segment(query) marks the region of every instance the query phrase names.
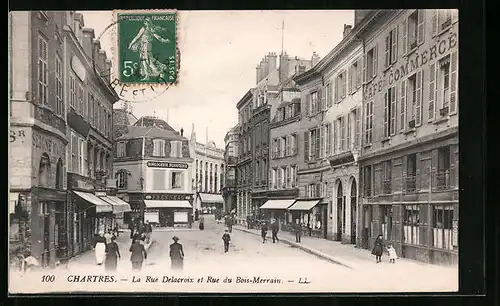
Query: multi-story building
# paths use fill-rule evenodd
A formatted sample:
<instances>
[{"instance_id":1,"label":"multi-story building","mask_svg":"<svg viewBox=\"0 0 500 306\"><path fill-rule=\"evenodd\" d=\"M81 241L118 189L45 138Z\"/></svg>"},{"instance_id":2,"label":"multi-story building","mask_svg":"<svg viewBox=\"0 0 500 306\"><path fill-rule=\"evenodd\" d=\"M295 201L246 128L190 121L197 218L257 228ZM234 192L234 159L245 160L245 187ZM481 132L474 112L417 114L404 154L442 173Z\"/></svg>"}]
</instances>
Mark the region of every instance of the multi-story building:
<instances>
[{"instance_id":1,"label":"multi-story building","mask_svg":"<svg viewBox=\"0 0 500 306\"><path fill-rule=\"evenodd\" d=\"M362 46L349 25L344 25L343 39L330 53L311 69L295 78L301 89L303 105L302 117L299 134L303 147L299 150L301 164L298 173L301 196L308 205L302 204L300 213L296 212L298 217L311 228L312 235L340 241L355 243L350 234L356 230L356 217L358 169L355 161L356 151L359 146L359 115L357 122L355 114L362 102L361 89ZM295 213L295 205L290 210Z\"/></svg>"},{"instance_id":2,"label":"multi-story building","mask_svg":"<svg viewBox=\"0 0 500 306\"><path fill-rule=\"evenodd\" d=\"M280 102L274 115L269 125L269 129L271 148L269 164L269 179L268 183L269 190L267 194L268 200L260 208L266 218L277 218L283 221L280 224L292 222L291 218L287 218L286 209L292 205L299 196L297 181L298 161L298 136L297 132L300 126L300 92L291 77L280 84L278 98Z\"/></svg>"},{"instance_id":3,"label":"multi-story building","mask_svg":"<svg viewBox=\"0 0 500 306\"><path fill-rule=\"evenodd\" d=\"M193 159L195 162L194 169L196 170L192 174L191 181L195 195L194 209L200 209L205 212L212 212L216 209L223 210L224 201L222 195L222 189L224 178L224 150L217 148L215 142L207 139L206 143L197 142L195 129L193 123L190 141L190 149L194 154Z\"/></svg>"},{"instance_id":4,"label":"multi-story building","mask_svg":"<svg viewBox=\"0 0 500 306\"><path fill-rule=\"evenodd\" d=\"M118 196L129 202L133 212L125 218L125 223L131 218L138 218L144 221L148 221L159 226L191 226L193 195L191 180L193 169L193 159L190 152L189 140L183 136L183 128L179 133L164 121L155 117L142 117L133 125L128 127L128 132L116 139L116 146L114 171L118 187Z\"/></svg>"},{"instance_id":5,"label":"multi-story building","mask_svg":"<svg viewBox=\"0 0 500 306\"><path fill-rule=\"evenodd\" d=\"M69 11L37 11L33 12L15 12L10 15L11 27L10 51L11 93L11 128L10 141L11 157L10 174L11 197L16 205L11 220L11 251L33 255L41 261L42 265L50 265L90 248L94 235L106 219L112 226L113 205L95 196L95 190L101 190L106 195L105 176L112 168L112 161L108 158L112 152L111 133L112 104L119 99L109 85L109 79L99 74L110 69L112 65L92 35L93 29L84 28L83 15Z\"/></svg>"},{"instance_id":6,"label":"multi-story building","mask_svg":"<svg viewBox=\"0 0 500 306\"><path fill-rule=\"evenodd\" d=\"M252 136L250 132L249 123L253 109L253 90L250 89L240 100L236 105L238 110L240 131L238 143L238 155L236 167L236 182L237 204L237 220L240 224L246 222L246 216L251 213L251 204L252 162L251 147Z\"/></svg>"},{"instance_id":7,"label":"multi-story building","mask_svg":"<svg viewBox=\"0 0 500 306\"><path fill-rule=\"evenodd\" d=\"M237 124L227 133L224 139L225 143L224 164L226 165L222 192L224 200L224 211L227 212L236 211L237 207L236 190L236 168L238 153L239 136L240 126Z\"/></svg>"},{"instance_id":8,"label":"multi-story building","mask_svg":"<svg viewBox=\"0 0 500 306\"><path fill-rule=\"evenodd\" d=\"M377 10L368 14L361 22L364 30L357 33L364 46L364 75L362 148L359 160L361 181L361 212L359 216L358 245L365 248L371 248L375 237L380 234L398 250L401 256L434 263L445 262L456 262L458 257L458 57L458 15L456 10Z\"/></svg>"}]
</instances>

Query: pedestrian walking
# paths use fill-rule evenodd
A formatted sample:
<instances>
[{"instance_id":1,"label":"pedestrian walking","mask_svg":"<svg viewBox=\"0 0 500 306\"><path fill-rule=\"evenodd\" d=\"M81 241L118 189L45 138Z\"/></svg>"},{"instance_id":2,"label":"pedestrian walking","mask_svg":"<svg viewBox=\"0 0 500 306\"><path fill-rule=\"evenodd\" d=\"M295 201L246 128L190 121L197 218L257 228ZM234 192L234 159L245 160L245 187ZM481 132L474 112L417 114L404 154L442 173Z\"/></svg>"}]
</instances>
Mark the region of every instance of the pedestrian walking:
<instances>
[{"instance_id":1,"label":"pedestrian walking","mask_svg":"<svg viewBox=\"0 0 500 306\"><path fill-rule=\"evenodd\" d=\"M376 262L379 263L381 262L381 257L383 253L383 236L379 234L375 241L374 247L371 254L376 256Z\"/></svg>"},{"instance_id":2,"label":"pedestrian walking","mask_svg":"<svg viewBox=\"0 0 500 306\"><path fill-rule=\"evenodd\" d=\"M222 238L224 245L224 252L227 253L229 249L229 246L231 239L230 235L227 229L226 229L224 234L223 234Z\"/></svg>"},{"instance_id":3,"label":"pedestrian walking","mask_svg":"<svg viewBox=\"0 0 500 306\"><path fill-rule=\"evenodd\" d=\"M272 237L273 243L278 242L279 242L279 239L277 235L279 230L279 221L277 219L273 219L273 221L271 225Z\"/></svg>"},{"instance_id":4,"label":"pedestrian walking","mask_svg":"<svg viewBox=\"0 0 500 306\"><path fill-rule=\"evenodd\" d=\"M128 227L130 231L130 239L133 239L135 228L135 219L132 219L131 222L130 222Z\"/></svg>"},{"instance_id":5,"label":"pedestrian walking","mask_svg":"<svg viewBox=\"0 0 500 306\"><path fill-rule=\"evenodd\" d=\"M182 270L183 268L183 263L184 255L183 248L182 244L178 243L179 238L175 236L173 238L174 242L170 245L170 249L171 267L174 270Z\"/></svg>"},{"instance_id":6,"label":"pedestrian walking","mask_svg":"<svg viewBox=\"0 0 500 306\"><path fill-rule=\"evenodd\" d=\"M297 243L301 243L302 229L299 219L296 219L296 221L293 225L295 233L296 241Z\"/></svg>"},{"instance_id":7,"label":"pedestrian walking","mask_svg":"<svg viewBox=\"0 0 500 306\"><path fill-rule=\"evenodd\" d=\"M132 264L132 270L137 271L141 270L143 263L147 258L147 253L143 244L141 244L139 239L134 239L131 246L128 250L132 253L131 254L130 260Z\"/></svg>"},{"instance_id":8,"label":"pedestrian walking","mask_svg":"<svg viewBox=\"0 0 500 306\"><path fill-rule=\"evenodd\" d=\"M229 233L232 233L232 229L234 222L235 224L235 220L234 216L230 216L228 220L228 229Z\"/></svg>"},{"instance_id":9,"label":"pedestrian walking","mask_svg":"<svg viewBox=\"0 0 500 306\"><path fill-rule=\"evenodd\" d=\"M146 234L146 240L145 238L146 244L148 244L150 243L151 236L152 234L152 227L151 222L150 224L148 220L146 220L146 224L145 228Z\"/></svg>"},{"instance_id":10,"label":"pedestrian walking","mask_svg":"<svg viewBox=\"0 0 500 306\"><path fill-rule=\"evenodd\" d=\"M195 212L194 216L195 214L195 221L198 221L199 219L199 213L200 215L199 209L196 209Z\"/></svg>"},{"instance_id":11,"label":"pedestrian walking","mask_svg":"<svg viewBox=\"0 0 500 306\"><path fill-rule=\"evenodd\" d=\"M204 215L200 216L199 223L199 230L204 230L204 216L202 216Z\"/></svg>"},{"instance_id":12,"label":"pedestrian walking","mask_svg":"<svg viewBox=\"0 0 500 306\"><path fill-rule=\"evenodd\" d=\"M95 248L94 246L95 257L97 265L102 265L103 262L105 257L106 244L106 240L104 237L104 233L100 233L96 239Z\"/></svg>"},{"instance_id":13,"label":"pedestrian walking","mask_svg":"<svg viewBox=\"0 0 500 306\"><path fill-rule=\"evenodd\" d=\"M108 230L104 235L104 237L106 241L106 243L105 241L106 245L110 244L112 240L111 239L113 236L112 232L110 231L112 230Z\"/></svg>"},{"instance_id":14,"label":"pedestrian walking","mask_svg":"<svg viewBox=\"0 0 500 306\"><path fill-rule=\"evenodd\" d=\"M263 240L263 243L265 243L268 230L268 227L266 222L265 221L262 223L261 230L261 236Z\"/></svg>"},{"instance_id":15,"label":"pedestrian walking","mask_svg":"<svg viewBox=\"0 0 500 306\"><path fill-rule=\"evenodd\" d=\"M389 256L389 262L391 263L395 263L395 260L398 259L398 256L394 247L390 244L388 244L387 249Z\"/></svg>"},{"instance_id":16,"label":"pedestrian walking","mask_svg":"<svg viewBox=\"0 0 500 306\"><path fill-rule=\"evenodd\" d=\"M118 259L122 257L121 256L119 250L118 244L115 242L116 238L117 237L113 236L111 237L111 241L110 243L106 245L106 257L104 265L105 265L105 270L108 271L116 271Z\"/></svg>"}]
</instances>

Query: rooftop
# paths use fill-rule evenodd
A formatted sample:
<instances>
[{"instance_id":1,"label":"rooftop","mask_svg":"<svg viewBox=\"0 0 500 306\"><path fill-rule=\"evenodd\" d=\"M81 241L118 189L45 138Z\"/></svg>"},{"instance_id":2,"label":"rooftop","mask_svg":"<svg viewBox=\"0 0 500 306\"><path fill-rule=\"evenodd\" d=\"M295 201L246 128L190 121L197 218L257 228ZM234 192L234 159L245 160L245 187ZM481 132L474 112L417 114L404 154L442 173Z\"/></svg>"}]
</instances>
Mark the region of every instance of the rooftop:
<instances>
[{"instance_id":1,"label":"rooftop","mask_svg":"<svg viewBox=\"0 0 500 306\"><path fill-rule=\"evenodd\" d=\"M156 127L138 126L128 126L127 128L128 132L125 134L117 138L118 141L121 140L135 139L144 137L153 138L158 138L174 140L186 140L186 138L179 135L179 133L174 130L167 130Z\"/></svg>"}]
</instances>

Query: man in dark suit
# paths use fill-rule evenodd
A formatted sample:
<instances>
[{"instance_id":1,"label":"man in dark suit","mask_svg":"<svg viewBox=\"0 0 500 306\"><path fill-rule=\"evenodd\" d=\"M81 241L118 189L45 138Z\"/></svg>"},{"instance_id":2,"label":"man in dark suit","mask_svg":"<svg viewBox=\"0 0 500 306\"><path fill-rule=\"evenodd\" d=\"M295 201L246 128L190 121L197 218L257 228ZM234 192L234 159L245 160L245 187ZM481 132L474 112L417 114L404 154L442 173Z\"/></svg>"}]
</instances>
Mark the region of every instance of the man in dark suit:
<instances>
[{"instance_id":1,"label":"man in dark suit","mask_svg":"<svg viewBox=\"0 0 500 306\"><path fill-rule=\"evenodd\" d=\"M227 229L226 228L224 235L223 233L222 239L224 243L224 252L228 252L229 248L229 246L231 239L230 234L229 234Z\"/></svg>"},{"instance_id":2,"label":"man in dark suit","mask_svg":"<svg viewBox=\"0 0 500 306\"><path fill-rule=\"evenodd\" d=\"M183 266L184 253L182 244L178 243L179 238L175 236L173 238L174 242L170 245L170 249L171 267L174 270L182 270Z\"/></svg>"},{"instance_id":3,"label":"man in dark suit","mask_svg":"<svg viewBox=\"0 0 500 306\"><path fill-rule=\"evenodd\" d=\"M274 219L271 225L272 237L273 243L277 242L275 241L279 242L279 238L278 238L277 234L279 230L279 226L278 222L280 222L276 219Z\"/></svg>"},{"instance_id":4,"label":"man in dark suit","mask_svg":"<svg viewBox=\"0 0 500 306\"><path fill-rule=\"evenodd\" d=\"M137 271L141 270L144 260L147 259L147 253L143 244L142 245L138 239L134 239L132 244L129 250L131 252L131 256L130 259L132 263L132 269Z\"/></svg>"}]
</instances>

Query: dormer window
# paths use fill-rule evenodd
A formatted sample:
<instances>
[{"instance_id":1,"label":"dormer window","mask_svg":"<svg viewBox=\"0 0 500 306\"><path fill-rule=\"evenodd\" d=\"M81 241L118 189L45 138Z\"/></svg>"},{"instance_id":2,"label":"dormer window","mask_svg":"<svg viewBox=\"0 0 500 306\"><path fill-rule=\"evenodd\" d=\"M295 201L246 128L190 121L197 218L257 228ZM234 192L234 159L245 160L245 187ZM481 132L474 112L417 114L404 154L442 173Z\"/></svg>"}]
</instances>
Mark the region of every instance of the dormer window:
<instances>
[{"instance_id":1,"label":"dormer window","mask_svg":"<svg viewBox=\"0 0 500 306\"><path fill-rule=\"evenodd\" d=\"M182 142L180 141L171 141L171 146L170 157L175 158L181 158L182 156Z\"/></svg>"},{"instance_id":2,"label":"dormer window","mask_svg":"<svg viewBox=\"0 0 500 306\"><path fill-rule=\"evenodd\" d=\"M125 157L126 155L126 142L121 141L123 142L117 142L117 157Z\"/></svg>"},{"instance_id":3,"label":"dormer window","mask_svg":"<svg viewBox=\"0 0 500 306\"><path fill-rule=\"evenodd\" d=\"M161 157L165 157L165 140L161 139L154 139L153 142L153 156Z\"/></svg>"}]
</instances>

